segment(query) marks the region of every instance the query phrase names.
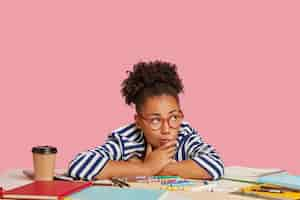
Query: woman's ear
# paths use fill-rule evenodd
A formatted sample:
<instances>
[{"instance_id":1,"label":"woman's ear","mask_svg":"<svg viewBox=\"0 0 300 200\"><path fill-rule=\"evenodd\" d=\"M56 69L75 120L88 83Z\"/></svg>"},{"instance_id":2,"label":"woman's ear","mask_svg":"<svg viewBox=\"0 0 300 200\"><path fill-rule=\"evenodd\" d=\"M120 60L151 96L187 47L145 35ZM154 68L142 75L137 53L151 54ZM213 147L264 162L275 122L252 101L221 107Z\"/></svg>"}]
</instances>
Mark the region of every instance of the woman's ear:
<instances>
[{"instance_id":1,"label":"woman's ear","mask_svg":"<svg viewBox=\"0 0 300 200\"><path fill-rule=\"evenodd\" d=\"M137 128L141 129L139 128L141 128L140 123L140 122L139 118L137 114L136 115L135 113L134 118Z\"/></svg>"}]
</instances>

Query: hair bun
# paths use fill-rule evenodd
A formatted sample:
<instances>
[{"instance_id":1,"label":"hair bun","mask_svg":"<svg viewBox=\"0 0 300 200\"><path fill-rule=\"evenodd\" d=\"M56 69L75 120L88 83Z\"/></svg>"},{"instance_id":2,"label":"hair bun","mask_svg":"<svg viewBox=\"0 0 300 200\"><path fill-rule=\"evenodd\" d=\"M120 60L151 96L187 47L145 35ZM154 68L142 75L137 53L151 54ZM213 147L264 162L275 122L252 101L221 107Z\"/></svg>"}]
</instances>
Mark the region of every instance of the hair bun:
<instances>
[{"instance_id":1,"label":"hair bun","mask_svg":"<svg viewBox=\"0 0 300 200\"><path fill-rule=\"evenodd\" d=\"M155 88L160 86L165 85L172 88L176 93L176 95L183 91L183 87L182 82L179 77L177 73L177 69L176 65L167 62L159 61L152 62L139 62L133 66L133 71L127 71L129 77L122 82L122 87L121 92L124 97L127 104L136 103L135 100L140 93L146 88Z\"/></svg>"}]
</instances>

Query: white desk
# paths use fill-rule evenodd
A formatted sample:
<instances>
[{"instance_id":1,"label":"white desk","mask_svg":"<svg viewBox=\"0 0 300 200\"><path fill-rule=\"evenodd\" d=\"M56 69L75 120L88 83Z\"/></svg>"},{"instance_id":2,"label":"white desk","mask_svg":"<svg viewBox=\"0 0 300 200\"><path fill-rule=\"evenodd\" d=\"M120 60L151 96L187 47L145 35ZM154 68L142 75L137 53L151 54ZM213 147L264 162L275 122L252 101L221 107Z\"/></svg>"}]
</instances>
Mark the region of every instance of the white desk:
<instances>
[{"instance_id":1,"label":"white desk","mask_svg":"<svg viewBox=\"0 0 300 200\"><path fill-rule=\"evenodd\" d=\"M236 188L240 188L249 184L222 180L216 182L218 187L215 187L214 192L203 191L197 192L175 191L170 191L164 200L184 200L191 199L220 200L254 200L252 199L260 200L264 200L257 198L242 196L234 195L228 192ZM4 189L9 189L23 185L33 181L29 179L23 174L21 169L13 169L15 170L10 170L0 173L0 186ZM131 183L132 187L143 188L157 188L158 186L154 184L135 183Z\"/></svg>"}]
</instances>

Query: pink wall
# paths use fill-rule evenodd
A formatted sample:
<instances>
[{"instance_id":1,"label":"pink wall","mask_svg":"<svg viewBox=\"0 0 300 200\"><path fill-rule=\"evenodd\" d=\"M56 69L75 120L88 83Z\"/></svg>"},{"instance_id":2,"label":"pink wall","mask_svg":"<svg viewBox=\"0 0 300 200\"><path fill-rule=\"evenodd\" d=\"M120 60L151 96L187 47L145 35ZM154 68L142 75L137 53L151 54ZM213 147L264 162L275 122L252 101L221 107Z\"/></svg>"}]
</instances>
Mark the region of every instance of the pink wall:
<instances>
[{"instance_id":1,"label":"pink wall","mask_svg":"<svg viewBox=\"0 0 300 200\"><path fill-rule=\"evenodd\" d=\"M144 2L138 1L107 1L103 4L96 1L0 1L0 136L0 155L1 159L0 170L12 168L31 167L31 146L41 144L52 144L59 148L57 167L65 167L67 163L77 152L102 143L108 132L133 119L133 110L125 105L120 94L120 83L126 76L125 71L131 69L131 65L143 59L162 59L177 63L185 85L186 92L182 97L183 107L187 120L192 123L209 143L214 144L223 157L227 165L243 165L261 167L278 167L300 174L299 150L300 116L299 74L300 60L300 22L299 1L235 1L195 1L187 3L171 1Z\"/></svg>"}]
</instances>

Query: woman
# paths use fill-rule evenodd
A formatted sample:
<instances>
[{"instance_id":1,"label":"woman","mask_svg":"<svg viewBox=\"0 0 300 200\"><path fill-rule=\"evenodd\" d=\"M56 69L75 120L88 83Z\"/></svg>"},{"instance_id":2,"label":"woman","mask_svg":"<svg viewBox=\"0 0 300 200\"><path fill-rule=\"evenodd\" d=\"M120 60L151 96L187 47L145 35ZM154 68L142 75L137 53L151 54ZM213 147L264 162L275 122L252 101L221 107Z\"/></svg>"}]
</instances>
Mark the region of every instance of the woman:
<instances>
[{"instance_id":1,"label":"woman","mask_svg":"<svg viewBox=\"0 0 300 200\"><path fill-rule=\"evenodd\" d=\"M129 73L128 78L123 81L121 91L128 105L134 104L136 112L135 117L135 122L114 131L109 135L106 143L102 145L79 154L70 162L68 171L69 175L75 178L87 180L98 179L105 179L113 177L140 176L167 175L175 175L187 178L194 178L215 180L220 178L224 173L224 166L222 161L219 156L211 145L205 143L198 134L187 122L183 122L184 115L181 109L178 94L183 91L183 84L176 71L176 65L170 63L159 61L153 62L140 62L133 66L133 71Z\"/></svg>"}]
</instances>

